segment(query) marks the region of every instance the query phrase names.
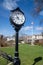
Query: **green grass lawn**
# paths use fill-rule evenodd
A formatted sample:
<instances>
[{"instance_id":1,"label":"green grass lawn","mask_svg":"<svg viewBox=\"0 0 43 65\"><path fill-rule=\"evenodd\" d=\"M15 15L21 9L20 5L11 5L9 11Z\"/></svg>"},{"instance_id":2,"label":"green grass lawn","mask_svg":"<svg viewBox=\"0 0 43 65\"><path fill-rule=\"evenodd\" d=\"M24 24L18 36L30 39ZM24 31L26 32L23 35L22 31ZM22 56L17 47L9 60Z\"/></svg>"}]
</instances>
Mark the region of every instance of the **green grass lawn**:
<instances>
[{"instance_id":1,"label":"green grass lawn","mask_svg":"<svg viewBox=\"0 0 43 65\"><path fill-rule=\"evenodd\" d=\"M38 57L42 57L42 60L36 63L35 65L43 65L43 46L31 46L27 44L20 44L19 47L19 54L21 61L21 65L32 65L34 63L34 59ZM1 50L7 53L8 54L10 54L13 58L14 56L14 47L7 47L3 48L0 48L0 50ZM10 63L8 61L0 56L0 65L7 65L7 63Z\"/></svg>"}]
</instances>

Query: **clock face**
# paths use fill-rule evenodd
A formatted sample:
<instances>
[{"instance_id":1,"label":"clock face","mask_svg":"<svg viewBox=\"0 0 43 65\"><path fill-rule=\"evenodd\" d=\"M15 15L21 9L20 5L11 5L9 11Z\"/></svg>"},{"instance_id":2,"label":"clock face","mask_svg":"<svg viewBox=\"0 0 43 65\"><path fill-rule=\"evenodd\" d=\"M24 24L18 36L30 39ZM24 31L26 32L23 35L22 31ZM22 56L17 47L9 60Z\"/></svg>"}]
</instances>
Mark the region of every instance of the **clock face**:
<instances>
[{"instance_id":1,"label":"clock face","mask_svg":"<svg viewBox=\"0 0 43 65\"><path fill-rule=\"evenodd\" d=\"M16 11L12 13L11 16L12 19L14 23L20 25L24 23L25 19L24 15L19 11Z\"/></svg>"}]
</instances>

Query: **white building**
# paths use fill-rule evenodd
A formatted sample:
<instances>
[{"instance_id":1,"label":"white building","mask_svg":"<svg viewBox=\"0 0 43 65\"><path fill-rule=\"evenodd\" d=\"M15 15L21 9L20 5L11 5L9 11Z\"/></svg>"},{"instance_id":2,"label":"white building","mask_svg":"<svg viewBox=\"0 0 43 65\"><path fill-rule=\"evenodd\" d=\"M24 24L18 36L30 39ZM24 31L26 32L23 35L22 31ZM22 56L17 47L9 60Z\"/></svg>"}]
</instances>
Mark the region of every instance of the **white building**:
<instances>
[{"instance_id":1,"label":"white building","mask_svg":"<svg viewBox=\"0 0 43 65\"><path fill-rule=\"evenodd\" d=\"M15 42L15 37L7 37L7 41L14 40Z\"/></svg>"}]
</instances>

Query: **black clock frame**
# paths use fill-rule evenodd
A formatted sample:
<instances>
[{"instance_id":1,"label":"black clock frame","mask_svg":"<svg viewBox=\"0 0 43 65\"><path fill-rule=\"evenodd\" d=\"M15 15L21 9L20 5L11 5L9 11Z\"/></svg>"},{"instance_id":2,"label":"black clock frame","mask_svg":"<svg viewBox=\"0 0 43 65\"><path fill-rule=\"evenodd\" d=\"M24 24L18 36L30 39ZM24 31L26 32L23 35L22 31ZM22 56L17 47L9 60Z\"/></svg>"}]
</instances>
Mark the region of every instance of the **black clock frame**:
<instances>
[{"instance_id":1,"label":"black clock frame","mask_svg":"<svg viewBox=\"0 0 43 65\"><path fill-rule=\"evenodd\" d=\"M23 24L18 24L14 23L10 15L10 22L16 31L19 31L24 24L25 22L25 20ZM23 12L18 8L10 11L12 12L10 13L14 13L15 11L19 11L20 12L25 16Z\"/></svg>"}]
</instances>

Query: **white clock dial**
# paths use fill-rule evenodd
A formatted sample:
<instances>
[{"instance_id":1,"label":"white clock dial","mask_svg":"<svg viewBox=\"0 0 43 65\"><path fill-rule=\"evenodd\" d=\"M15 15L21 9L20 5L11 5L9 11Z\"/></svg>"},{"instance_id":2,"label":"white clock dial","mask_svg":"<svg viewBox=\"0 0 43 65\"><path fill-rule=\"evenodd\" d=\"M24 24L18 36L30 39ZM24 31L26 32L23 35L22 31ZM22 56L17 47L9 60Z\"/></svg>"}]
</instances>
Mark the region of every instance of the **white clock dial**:
<instances>
[{"instance_id":1,"label":"white clock dial","mask_svg":"<svg viewBox=\"0 0 43 65\"><path fill-rule=\"evenodd\" d=\"M20 12L18 11L16 11L12 13L11 16L12 19L14 23L19 24L19 25L24 23L25 19L24 15Z\"/></svg>"}]
</instances>

